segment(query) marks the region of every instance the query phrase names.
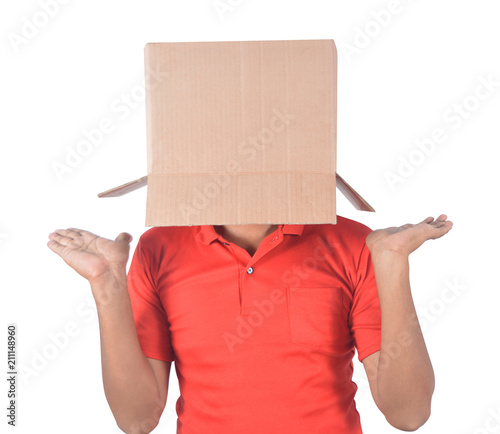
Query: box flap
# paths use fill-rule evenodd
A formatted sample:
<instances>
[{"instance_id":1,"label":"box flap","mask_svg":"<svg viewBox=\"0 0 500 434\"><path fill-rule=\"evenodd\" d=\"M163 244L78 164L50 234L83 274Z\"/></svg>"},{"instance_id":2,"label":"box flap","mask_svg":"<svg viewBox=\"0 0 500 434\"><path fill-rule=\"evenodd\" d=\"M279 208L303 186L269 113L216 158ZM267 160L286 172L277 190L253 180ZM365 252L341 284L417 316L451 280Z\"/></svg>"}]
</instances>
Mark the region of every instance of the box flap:
<instances>
[{"instance_id":1,"label":"box flap","mask_svg":"<svg viewBox=\"0 0 500 434\"><path fill-rule=\"evenodd\" d=\"M363 197L353 189L340 175L336 174L336 185L339 190L356 209L364 211L375 212L374 208L370 206ZM147 185L147 175L138 179L108 190L98 194L98 197L116 197L124 195Z\"/></svg>"}]
</instances>

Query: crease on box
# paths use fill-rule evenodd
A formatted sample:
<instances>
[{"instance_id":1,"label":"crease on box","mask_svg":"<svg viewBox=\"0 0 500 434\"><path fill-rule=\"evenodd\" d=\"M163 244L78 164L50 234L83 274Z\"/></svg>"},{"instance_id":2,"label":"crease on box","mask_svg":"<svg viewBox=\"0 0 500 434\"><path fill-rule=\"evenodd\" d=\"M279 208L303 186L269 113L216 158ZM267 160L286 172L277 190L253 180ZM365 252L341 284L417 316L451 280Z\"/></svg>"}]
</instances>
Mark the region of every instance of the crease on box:
<instances>
[{"instance_id":1,"label":"crease on box","mask_svg":"<svg viewBox=\"0 0 500 434\"><path fill-rule=\"evenodd\" d=\"M336 186L339 190L354 207L358 210L370 212L375 212L374 208L358 193L338 174L336 172ZM115 197L119 197L143 187L147 186L148 176L144 176L137 179L107 190L98 194L98 198Z\"/></svg>"}]
</instances>

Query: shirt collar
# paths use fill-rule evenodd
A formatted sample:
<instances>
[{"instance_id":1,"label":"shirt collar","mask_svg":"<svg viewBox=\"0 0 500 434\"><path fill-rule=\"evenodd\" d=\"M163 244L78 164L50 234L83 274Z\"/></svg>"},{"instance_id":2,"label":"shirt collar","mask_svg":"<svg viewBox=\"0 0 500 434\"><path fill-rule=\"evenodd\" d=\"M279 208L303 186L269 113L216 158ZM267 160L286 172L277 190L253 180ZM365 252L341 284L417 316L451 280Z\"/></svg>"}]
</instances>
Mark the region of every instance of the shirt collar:
<instances>
[{"instance_id":1,"label":"shirt collar","mask_svg":"<svg viewBox=\"0 0 500 434\"><path fill-rule=\"evenodd\" d=\"M208 245L221 236L215 231L214 225L201 225L196 227L195 234L195 238L200 242L204 244ZM282 224L278 226L278 231L282 231L283 234L302 235L304 224Z\"/></svg>"}]
</instances>

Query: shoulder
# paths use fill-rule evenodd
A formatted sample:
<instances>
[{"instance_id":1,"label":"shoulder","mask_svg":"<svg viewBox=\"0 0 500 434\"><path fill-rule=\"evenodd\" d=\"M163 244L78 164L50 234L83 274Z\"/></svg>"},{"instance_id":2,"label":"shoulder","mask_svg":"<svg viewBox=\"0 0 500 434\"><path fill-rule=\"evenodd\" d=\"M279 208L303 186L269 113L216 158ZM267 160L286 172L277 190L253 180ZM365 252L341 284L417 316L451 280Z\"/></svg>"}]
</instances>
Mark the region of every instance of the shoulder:
<instances>
[{"instance_id":1,"label":"shoulder","mask_svg":"<svg viewBox=\"0 0 500 434\"><path fill-rule=\"evenodd\" d=\"M365 225L359 222L341 216L337 216L337 225L331 225L333 226L337 226L337 230L344 232L348 236L357 238L362 237L363 241L369 233L372 232L372 229Z\"/></svg>"},{"instance_id":2,"label":"shoulder","mask_svg":"<svg viewBox=\"0 0 500 434\"><path fill-rule=\"evenodd\" d=\"M143 248L145 248L151 251L155 251L167 245L180 242L188 236L192 236L193 226L159 226L157 227L153 227L145 231L140 237L138 243Z\"/></svg>"},{"instance_id":3,"label":"shoulder","mask_svg":"<svg viewBox=\"0 0 500 434\"><path fill-rule=\"evenodd\" d=\"M332 261L336 261L341 260L345 267L355 270L358 265L360 258L366 250L366 239L368 235L372 230L367 226L361 223L341 216L337 216L337 224L331 224L307 225L303 232L308 234L307 240L310 245L323 246L316 248L324 249L324 254L329 256Z\"/></svg>"}]
</instances>

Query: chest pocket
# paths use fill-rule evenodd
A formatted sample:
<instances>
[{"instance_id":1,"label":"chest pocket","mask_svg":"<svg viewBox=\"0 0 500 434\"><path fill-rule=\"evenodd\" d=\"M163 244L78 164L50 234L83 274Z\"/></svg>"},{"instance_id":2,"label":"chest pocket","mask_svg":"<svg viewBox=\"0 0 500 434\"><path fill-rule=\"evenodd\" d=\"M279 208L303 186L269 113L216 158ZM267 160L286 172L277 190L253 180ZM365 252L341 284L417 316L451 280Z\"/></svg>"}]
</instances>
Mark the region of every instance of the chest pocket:
<instances>
[{"instance_id":1,"label":"chest pocket","mask_svg":"<svg viewBox=\"0 0 500 434\"><path fill-rule=\"evenodd\" d=\"M338 287L287 287L288 314L291 342L335 356L343 354L352 349L353 344L348 324L348 309L344 306L343 293L342 289Z\"/></svg>"}]
</instances>

